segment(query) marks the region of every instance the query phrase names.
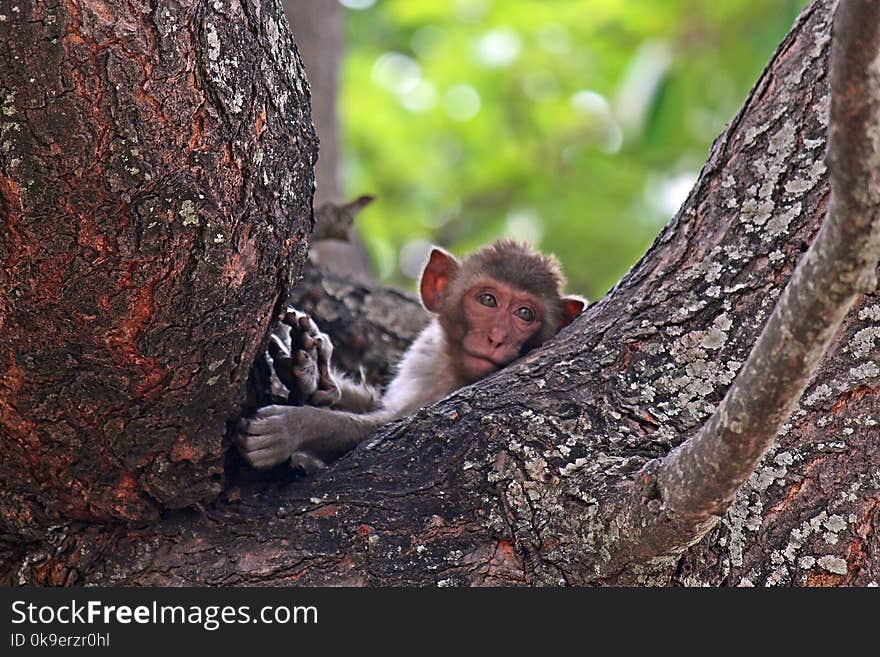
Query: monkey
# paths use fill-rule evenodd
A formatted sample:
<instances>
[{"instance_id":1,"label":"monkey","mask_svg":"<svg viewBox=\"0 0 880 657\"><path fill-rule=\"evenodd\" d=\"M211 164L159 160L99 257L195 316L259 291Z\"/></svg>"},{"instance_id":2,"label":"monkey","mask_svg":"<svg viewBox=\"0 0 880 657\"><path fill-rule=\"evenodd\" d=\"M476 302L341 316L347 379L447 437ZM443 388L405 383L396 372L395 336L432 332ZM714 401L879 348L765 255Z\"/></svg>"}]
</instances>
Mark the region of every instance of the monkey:
<instances>
[{"instance_id":1,"label":"monkey","mask_svg":"<svg viewBox=\"0 0 880 657\"><path fill-rule=\"evenodd\" d=\"M362 381L354 381L331 366L332 344L307 315L290 308L270 338L268 350L275 378L289 391L289 401L303 405L272 405L258 409L254 417L241 419L237 439L239 450L250 465L260 470L285 462L310 474L323 468L357 446L384 424L411 414L495 372L551 338L580 314L587 303L581 296L561 294L565 280L556 258L538 253L526 245L512 240L497 240L461 260L439 247L432 248L419 282L419 295L432 319L405 352L383 396Z\"/></svg>"}]
</instances>

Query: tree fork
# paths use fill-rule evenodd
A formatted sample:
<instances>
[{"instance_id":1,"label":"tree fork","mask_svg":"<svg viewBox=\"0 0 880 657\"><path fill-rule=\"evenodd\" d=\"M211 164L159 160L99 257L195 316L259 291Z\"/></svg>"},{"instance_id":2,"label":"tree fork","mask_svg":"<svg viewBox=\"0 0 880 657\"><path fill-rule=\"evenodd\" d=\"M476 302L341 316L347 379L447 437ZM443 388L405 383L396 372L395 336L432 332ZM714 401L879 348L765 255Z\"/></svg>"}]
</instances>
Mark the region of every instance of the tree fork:
<instances>
[{"instance_id":1,"label":"tree fork","mask_svg":"<svg viewBox=\"0 0 880 657\"><path fill-rule=\"evenodd\" d=\"M830 66L831 99L827 161L830 178L831 195L826 217L815 240L800 261L744 365L716 411L697 434L660 461L651 461L637 477L635 488L612 523L620 528L622 558L660 556L692 545L716 524L791 414L819 366L833 338L859 294L873 292L877 285L876 269L880 258L880 2L865 0L840 0L834 20Z\"/></svg>"},{"instance_id":2,"label":"tree fork","mask_svg":"<svg viewBox=\"0 0 880 657\"><path fill-rule=\"evenodd\" d=\"M748 356L799 258L813 240L827 211L828 187L822 158L827 130L827 69L833 0L815 0L794 25L739 113L715 143L692 194L650 249L613 290L549 344L483 381L391 426L318 477L302 479L283 469L272 473L234 472L220 500L197 510L172 511L145 525L58 524L43 541L2 552L0 574L6 581L59 584L229 584L533 585L537 584L866 585L880 580L880 482L875 478L880 456L879 294L865 294L844 322L798 408L718 524L699 543L679 552L694 532L675 535L664 546L624 544L620 532L621 491L650 460L656 464L707 422ZM328 279L305 292L320 323L334 324L353 341L352 359L366 355L380 377L383 345L397 349L405 336L394 316L392 331L384 329L395 296L375 295L373 289ZM660 504L653 481L639 487L652 509ZM373 326L368 332L348 326L353 316Z\"/></svg>"}]
</instances>

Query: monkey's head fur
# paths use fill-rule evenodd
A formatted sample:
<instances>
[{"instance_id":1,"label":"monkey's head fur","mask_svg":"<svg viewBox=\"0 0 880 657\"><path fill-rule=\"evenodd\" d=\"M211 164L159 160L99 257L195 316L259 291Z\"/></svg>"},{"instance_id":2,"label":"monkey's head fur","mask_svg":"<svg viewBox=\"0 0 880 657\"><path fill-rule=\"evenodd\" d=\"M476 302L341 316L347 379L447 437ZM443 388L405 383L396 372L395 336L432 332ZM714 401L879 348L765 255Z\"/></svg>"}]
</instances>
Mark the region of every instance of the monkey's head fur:
<instances>
[{"instance_id":1,"label":"monkey's head fur","mask_svg":"<svg viewBox=\"0 0 880 657\"><path fill-rule=\"evenodd\" d=\"M459 298L464 291L458 287L464 282L471 281L482 275L506 282L545 301L546 319L544 329L541 333L541 343L556 334L563 315L562 291L566 281L556 257L539 253L533 250L526 244L509 239L501 239L483 247L468 255L462 262L457 276L451 281L450 296Z\"/></svg>"},{"instance_id":2,"label":"monkey's head fur","mask_svg":"<svg viewBox=\"0 0 880 657\"><path fill-rule=\"evenodd\" d=\"M555 256L542 254L532 249L528 244L510 239L499 239L471 253L462 261L460 272L465 277L483 273L508 282L540 296L561 295L566 279Z\"/></svg>"},{"instance_id":3,"label":"monkey's head fur","mask_svg":"<svg viewBox=\"0 0 880 657\"><path fill-rule=\"evenodd\" d=\"M565 278L555 257L539 253L522 243L505 239L496 241L473 252L461 261L438 247L433 250L423 273L420 289L423 302L428 310L436 313L450 344L462 345L464 354L477 352L498 367L546 341L574 319L586 305L582 297L562 295ZM521 319L532 314L533 318L527 321ZM477 335L484 341L481 347ZM479 299L476 305L471 297Z\"/></svg>"}]
</instances>

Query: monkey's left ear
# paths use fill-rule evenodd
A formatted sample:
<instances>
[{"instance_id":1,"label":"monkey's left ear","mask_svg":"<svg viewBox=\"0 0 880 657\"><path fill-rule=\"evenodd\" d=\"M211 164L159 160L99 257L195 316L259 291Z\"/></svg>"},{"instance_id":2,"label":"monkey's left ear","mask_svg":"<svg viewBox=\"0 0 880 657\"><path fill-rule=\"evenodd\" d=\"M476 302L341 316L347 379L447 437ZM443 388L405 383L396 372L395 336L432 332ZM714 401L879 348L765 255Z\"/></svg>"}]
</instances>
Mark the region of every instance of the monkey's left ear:
<instances>
[{"instance_id":1,"label":"monkey's left ear","mask_svg":"<svg viewBox=\"0 0 880 657\"><path fill-rule=\"evenodd\" d=\"M575 295L562 296L563 310L563 314L557 330L560 330L571 323L583 310L587 304L587 300L585 298Z\"/></svg>"},{"instance_id":2,"label":"monkey's left ear","mask_svg":"<svg viewBox=\"0 0 880 657\"><path fill-rule=\"evenodd\" d=\"M456 273L459 267L459 262L453 255L438 247L434 247L431 252L422 274L420 282L420 293L422 301L426 309L431 312L438 312L440 308L440 301L444 290L451 277Z\"/></svg>"}]
</instances>

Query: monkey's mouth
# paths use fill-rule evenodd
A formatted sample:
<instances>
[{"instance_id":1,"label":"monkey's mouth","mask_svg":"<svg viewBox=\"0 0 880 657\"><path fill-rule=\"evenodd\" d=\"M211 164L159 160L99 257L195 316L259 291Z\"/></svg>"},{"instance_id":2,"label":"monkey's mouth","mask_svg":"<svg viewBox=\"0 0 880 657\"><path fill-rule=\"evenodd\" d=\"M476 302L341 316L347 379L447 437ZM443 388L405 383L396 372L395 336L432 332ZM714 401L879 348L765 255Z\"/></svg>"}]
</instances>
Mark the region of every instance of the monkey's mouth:
<instances>
[{"instance_id":1,"label":"monkey's mouth","mask_svg":"<svg viewBox=\"0 0 880 657\"><path fill-rule=\"evenodd\" d=\"M497 361L488 356L483 355L470 352L464 352L464 364L469 371L480 374L480 376L484 376L489 373L493 372L503 367L506 363Z\"/></svg>"}]
</instances>

